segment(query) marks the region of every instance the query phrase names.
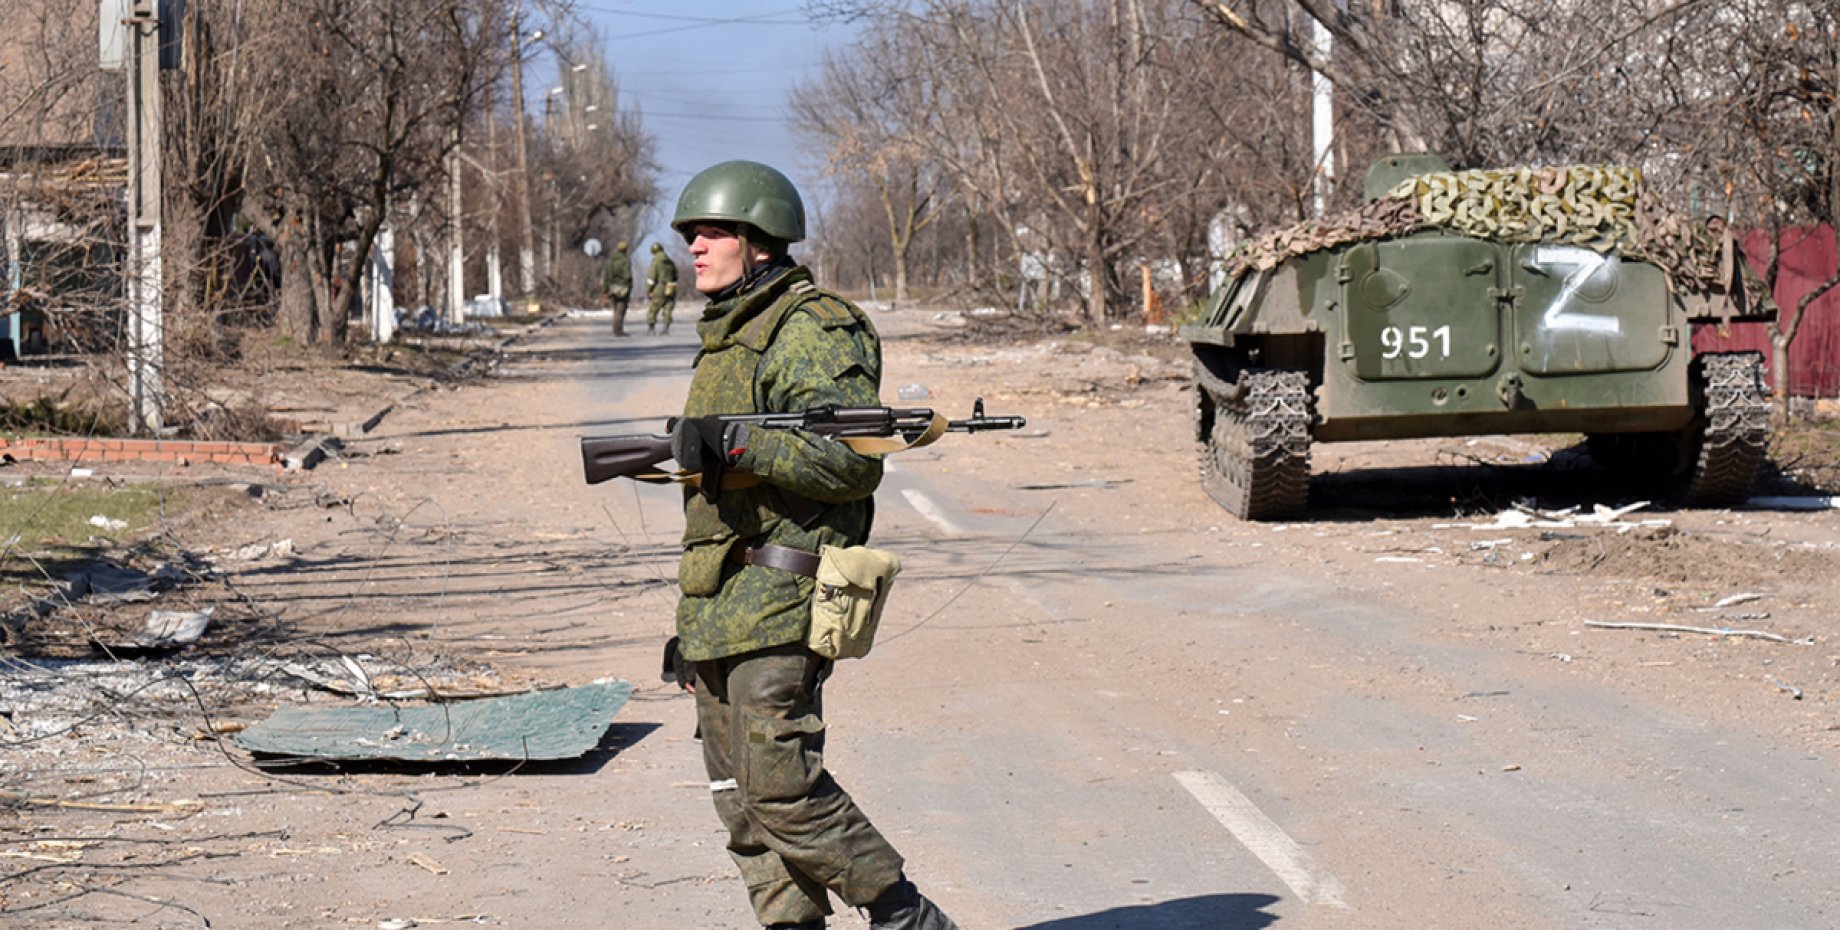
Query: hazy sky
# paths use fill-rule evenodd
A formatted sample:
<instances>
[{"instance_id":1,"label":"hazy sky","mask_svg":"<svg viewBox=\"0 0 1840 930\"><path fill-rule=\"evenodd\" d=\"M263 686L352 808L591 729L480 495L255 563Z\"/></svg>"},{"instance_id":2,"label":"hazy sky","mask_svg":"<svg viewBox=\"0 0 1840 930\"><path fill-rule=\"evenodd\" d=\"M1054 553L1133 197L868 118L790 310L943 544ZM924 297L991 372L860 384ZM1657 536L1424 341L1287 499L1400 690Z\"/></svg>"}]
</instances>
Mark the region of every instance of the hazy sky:
<instances>
[{"instance_id":1,"label":"hazy sky","mask_svg":"<svg viewBox=\"0 0 1840 930\"><path fill-rule=\"evenodd\" d=\"M665 219L684 183L696 172L719 161L742 158L766 162L789 174L812 199L820 179L806 168L811 159L796 146L785 120L787 94L797 82L816 74L824 50L849 42L849 26L812 21L798 0L585 0L576 7L602 33L621 89L621 109L641 111L644 127L657 141Z\"/></svg>"}]
</instances>

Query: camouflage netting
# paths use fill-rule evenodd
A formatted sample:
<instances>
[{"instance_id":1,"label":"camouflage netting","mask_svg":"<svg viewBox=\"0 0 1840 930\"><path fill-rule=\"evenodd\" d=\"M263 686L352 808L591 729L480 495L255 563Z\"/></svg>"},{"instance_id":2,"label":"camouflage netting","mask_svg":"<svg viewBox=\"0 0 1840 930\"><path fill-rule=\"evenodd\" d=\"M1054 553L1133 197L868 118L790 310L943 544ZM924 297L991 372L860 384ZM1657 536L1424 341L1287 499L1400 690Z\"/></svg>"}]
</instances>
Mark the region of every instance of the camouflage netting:
<instances>
[{"instance_id":1,"label":"camouflage netting","mask_svg":"<svg viewBox=\"0 0 1840 930\"><path fill-rule=\"evenodd\" d=\"M1742 288L1732 236L1718 217L1700 224L1671 211L1643 187L1640 169L1624 167L1574 166L1547 168L1516 168L1436 173L1407 179L1384 197L1349 212L1293 225L1256 238L1233 258L1231 270L1235 276L1251 269L1267 270L1289 258L1357 242L1397 236L1428 228L1440 228L1462 235L1505 242L1552 242L1573 244L1653 263L1667 271L1672 282L1698 290L1720 291Z\"/></svg>"}]
</instances>

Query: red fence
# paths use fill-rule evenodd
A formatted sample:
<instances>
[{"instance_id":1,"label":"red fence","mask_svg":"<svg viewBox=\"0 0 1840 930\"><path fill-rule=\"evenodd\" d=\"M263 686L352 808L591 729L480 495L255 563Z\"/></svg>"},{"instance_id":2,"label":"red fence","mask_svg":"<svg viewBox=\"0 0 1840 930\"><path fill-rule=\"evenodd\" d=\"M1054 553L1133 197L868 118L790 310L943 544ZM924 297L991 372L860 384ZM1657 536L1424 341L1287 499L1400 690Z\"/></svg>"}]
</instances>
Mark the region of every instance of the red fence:
<instances>
[{"instance_id":1,"label":"red fence","mask_svg":"<svg viewBox=\"0 0 1840 930\"><path fill-rule=\"evenodd\" d=\"M1794 397L1840 397L1840 286L1809 304L1789 351L1789 393ZM1786 323L1803 296L1832 278L1840 259L1834 226L1789 229L1782 234L1780 263L1774 295ZM1763 323L1733 323L1728 334L1721 335L1716 326L1697 326L1691 341L1696 352L1758 350L1770 359L1772 352L1768 329ZM1760 267L1765 256L1766 233L1755 232L1744 238L1744 251L1753 258L1753 267Z\"/></svg>"}]
</instances>

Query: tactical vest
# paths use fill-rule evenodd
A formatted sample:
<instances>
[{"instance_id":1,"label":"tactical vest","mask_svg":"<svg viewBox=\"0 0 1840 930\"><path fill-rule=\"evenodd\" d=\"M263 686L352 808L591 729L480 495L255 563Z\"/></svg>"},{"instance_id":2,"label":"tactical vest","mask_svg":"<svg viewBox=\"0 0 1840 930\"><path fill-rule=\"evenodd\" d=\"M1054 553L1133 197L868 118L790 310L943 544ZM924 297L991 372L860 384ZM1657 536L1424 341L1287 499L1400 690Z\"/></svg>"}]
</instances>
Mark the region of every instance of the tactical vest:
<instances>
[{"instance_id":1,"label":"tactical vest","mask_svg":"<svg viewBox=\"0 0 1840 930\"><path fill-rule=\"evenodd\" d=\"M815 553L821 545L859 545L867 535L871 504L866 500L816 507L765 483L743 488L725 488L713 503L694 490L686 488L684 548L678 576L684 596L678 611L679 642L687 660L700 661L804 640L812 580L763 566L742 567L730 561L730 551L738 544L772 543ZM796 268L752 294L739 298L738 305L718 319L698 323L704 340L684 409L685 417L785 411L768 411L759 380L767 350L794 312L810 313L826 331L871 326L853 304L813 286L805 269ZM880 351L876 343L873 359L865 359L879 377ZM755 310L761 301L771 301L765 309Z\"/></svg>"}]
</instances>

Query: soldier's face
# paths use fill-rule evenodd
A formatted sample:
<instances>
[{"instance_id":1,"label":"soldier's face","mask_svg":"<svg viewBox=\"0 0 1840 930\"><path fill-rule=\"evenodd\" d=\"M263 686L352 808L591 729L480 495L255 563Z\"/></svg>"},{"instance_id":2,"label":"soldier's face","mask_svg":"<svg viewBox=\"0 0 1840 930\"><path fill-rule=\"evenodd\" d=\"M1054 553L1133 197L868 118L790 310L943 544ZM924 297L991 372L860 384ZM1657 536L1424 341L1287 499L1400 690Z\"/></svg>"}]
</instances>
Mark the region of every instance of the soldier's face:
<instances>
[{"instance_id":1,"label":"soldier's face","mask_svg":"<svg viewBox=\"0 0 1840 930\"><path fill-rule=\"evenodd\" d=\"M745 271L741 239L731 230L716 225L699 225L692 228L692 237L688 247L693 260L695 288L704 293L715 293L740 280Z\"/></svg>"}]
</instances>

